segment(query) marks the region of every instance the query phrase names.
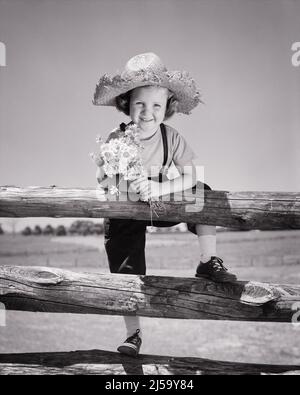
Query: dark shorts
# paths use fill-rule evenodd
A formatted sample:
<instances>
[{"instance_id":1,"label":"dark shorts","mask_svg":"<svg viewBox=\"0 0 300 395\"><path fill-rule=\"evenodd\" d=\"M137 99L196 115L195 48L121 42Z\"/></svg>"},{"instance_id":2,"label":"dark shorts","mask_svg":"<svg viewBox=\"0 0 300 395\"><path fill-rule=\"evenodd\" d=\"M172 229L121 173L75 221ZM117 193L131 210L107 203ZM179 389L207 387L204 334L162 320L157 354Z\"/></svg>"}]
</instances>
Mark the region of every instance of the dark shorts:
<instances>
[{"instance_id":1,"label":"dark shorts","mask_svg":"<svg viewBox=\"0 0 300 395\"><path fill-rule=\"evenodd\" d=\"M152 221L128 219L123 219L105 218L104 223L104 240L110 271L112 273L135 274L143 275L146 274L145 248L146 238L146 230L147 226L164 227L170 227L179 224L180 222ZM196 235L196 225L187 223L188 230ZM206 184L204 184L204 190L211 190L211 188Z\"/></svg>"}]
</instances>

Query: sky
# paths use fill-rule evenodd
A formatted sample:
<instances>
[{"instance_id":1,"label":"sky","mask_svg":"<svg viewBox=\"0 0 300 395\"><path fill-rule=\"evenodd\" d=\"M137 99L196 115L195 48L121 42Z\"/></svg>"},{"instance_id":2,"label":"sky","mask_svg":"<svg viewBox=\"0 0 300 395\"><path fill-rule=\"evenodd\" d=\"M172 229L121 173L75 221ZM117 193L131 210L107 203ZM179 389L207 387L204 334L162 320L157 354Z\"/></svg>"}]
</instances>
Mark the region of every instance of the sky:
<instances>
[{"instance_id":1,"label":"sky","mask_svg":"<svg viewBox=\"0 0 300 395\"><path fill-rule=\"evenodd\" d=\"M198 165L204 166L205 181L214 189L233 191L300 191L300 67L292 66L292 44L300 41L300 1L294 0L0 0L0 41L6 45L6 66L0 66L0 185L34 186L91 187L96 186L94 165L89 157L89 153L96 150L95 137L100 134L105 137L115 126L128 119L113 108L94 106L92 100L95 86L101 75L121 71L128 59L139 53L156 52L170 70L187 70L196 81L205 104L197 107L189 116L177 114L167 122L182 134L198 155Z\"/></svg>"}]
</instances>

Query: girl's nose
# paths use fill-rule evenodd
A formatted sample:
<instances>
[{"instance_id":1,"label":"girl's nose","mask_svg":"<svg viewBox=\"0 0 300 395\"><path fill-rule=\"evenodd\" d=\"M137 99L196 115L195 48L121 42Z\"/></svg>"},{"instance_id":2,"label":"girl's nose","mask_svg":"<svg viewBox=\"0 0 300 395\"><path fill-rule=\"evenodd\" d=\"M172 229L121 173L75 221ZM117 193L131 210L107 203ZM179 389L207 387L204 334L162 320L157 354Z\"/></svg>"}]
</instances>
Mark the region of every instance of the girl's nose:
<instances>
[{"instance_id":1,"label":"girl's nose","mask_svg":"<svg viewBox=\"0 0 300 395\"><path fill-rule=\"evenodd\" d=\"M146 106L144 106L143 109L142 113L144 114L142 115L147 115L151 114L151 112L150 107Z\"/></svg>"}]
</instances>

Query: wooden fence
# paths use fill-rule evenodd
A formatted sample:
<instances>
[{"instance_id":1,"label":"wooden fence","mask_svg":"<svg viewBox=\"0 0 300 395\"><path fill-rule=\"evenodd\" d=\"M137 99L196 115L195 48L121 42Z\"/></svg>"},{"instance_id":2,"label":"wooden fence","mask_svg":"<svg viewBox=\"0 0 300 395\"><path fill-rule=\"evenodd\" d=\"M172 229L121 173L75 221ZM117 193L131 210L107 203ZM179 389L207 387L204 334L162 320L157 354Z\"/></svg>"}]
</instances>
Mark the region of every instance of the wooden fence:
<instances>
[{"instance_id":1,"label":"wooden fence","mask_svg":"<svg viewBox=\"0 0 300 395\"><path fill-rule=\"evenodd\" d=\"M291 322L295 313L295 306L300 304L300 285L279 285L254 282L238 282L230 284L218 284L204 279L167 277L79 273L52 268L1 266L0 271L0 302L4 304L7 310L86 314L96 314L133 315L168 318L276 322ZM0 354L0 374L30 373L52 374L248 374L300 372L300 366L258 365L212 361L196 358L177 358L164 356L142 355L134 359L110 352L100 350L83 352L26 354ZM300 229L300 196L296 193L239 192L207 191L195 194L186 190L184 198L178 194L173 195L170 201L164 201L164 206L158 210L159 220L209 224L242 229ZM149 206L144 202L123 201L91 189L81 189L0 187L0 217L76 217L101 218L105 217L147 219L151 218Z\"/></svg>"}]
</instances>

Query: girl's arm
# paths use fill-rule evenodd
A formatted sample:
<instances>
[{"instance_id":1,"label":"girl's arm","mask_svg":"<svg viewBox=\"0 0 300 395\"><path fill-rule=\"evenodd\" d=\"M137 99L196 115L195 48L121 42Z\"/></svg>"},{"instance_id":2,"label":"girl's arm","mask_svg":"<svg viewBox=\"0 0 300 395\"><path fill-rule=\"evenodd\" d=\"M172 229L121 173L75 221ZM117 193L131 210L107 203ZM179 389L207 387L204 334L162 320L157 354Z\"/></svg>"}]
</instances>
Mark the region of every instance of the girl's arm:
<instances>
[{"instance_id":1,"label":"girl's arm","mask_svg":"<svg viewBox=\"0 0 300 395\"><path fill-rule=\"evenodd\" d=\"M163 182L159 185L160 187L159 195L157 196L167 195L185 190L190 189L197 184L197 180L196 169L194 164L191 160L190 162L186 163L183 168L181 167L177 167L178 171L179 171L181 175L171 180L167 180Z\"/></svg>"},{"instance_id":2,"label":"girl's arm","mask_svg":"<svg viewBox=\"0 0 300 395\"><path fill-rule=\"evenodd\" d=\"M151 181L146 178L142 177L132 182L131 185L134 191L140 193L143 200L147 200L151 197L156 197L164 195L168 195L185 190L190 189L197 184L197 178L195 166L192 161L186 163L184 167L177 167L181 175L174 179L165 181L161 183L155 181Z\"/></svg>"}]
</instances>

